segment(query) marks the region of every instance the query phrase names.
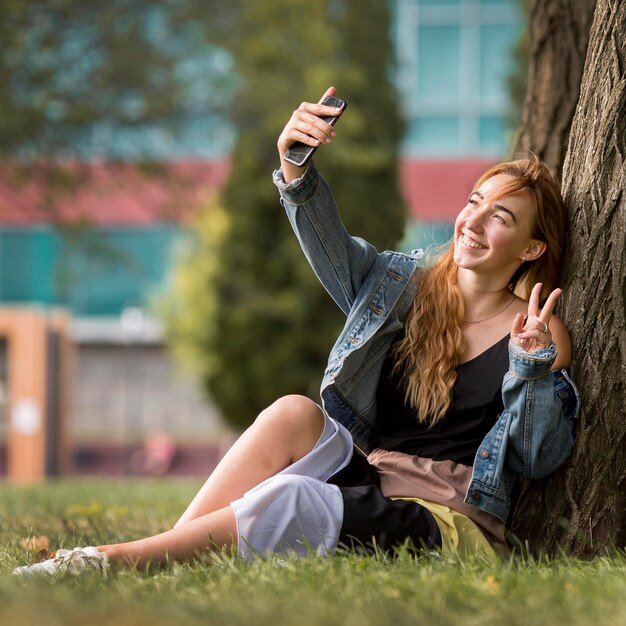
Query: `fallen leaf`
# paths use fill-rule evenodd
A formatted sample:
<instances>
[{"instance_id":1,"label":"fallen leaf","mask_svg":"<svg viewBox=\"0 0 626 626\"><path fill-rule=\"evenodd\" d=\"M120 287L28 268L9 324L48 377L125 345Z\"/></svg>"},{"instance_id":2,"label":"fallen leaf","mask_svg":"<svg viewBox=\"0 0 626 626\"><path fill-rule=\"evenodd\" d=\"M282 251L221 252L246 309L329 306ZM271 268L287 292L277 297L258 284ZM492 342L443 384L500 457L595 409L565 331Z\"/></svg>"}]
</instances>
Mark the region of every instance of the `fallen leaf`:
<instances>
[{"instance_id":1,"label":"fallen leaf","mask_svg":"<svg viewBox=\"0 0 626 626\"><path fill-rule=\"evenodd\" d=\"M23 538L20 542L20 546L26 551L44 556L48 554L50 550L50 542L48 537L44 535L40 536L34 536Z\"/></svg>"}]
</instances>

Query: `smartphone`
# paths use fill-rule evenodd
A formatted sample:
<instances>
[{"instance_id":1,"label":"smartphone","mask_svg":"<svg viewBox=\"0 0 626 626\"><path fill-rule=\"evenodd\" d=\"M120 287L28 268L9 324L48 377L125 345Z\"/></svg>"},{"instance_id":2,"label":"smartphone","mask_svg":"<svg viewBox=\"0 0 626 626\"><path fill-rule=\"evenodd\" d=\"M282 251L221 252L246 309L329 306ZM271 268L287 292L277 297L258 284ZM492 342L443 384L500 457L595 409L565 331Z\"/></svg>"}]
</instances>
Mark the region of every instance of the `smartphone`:
<instances>
[{"instance_id":1,"label":"smartphone","mask_svg":"<svg viewBox=\"0 0 626 626\"><path fill-rule=\"evenodd\" d=\"M310 146L300 142L295 142L287 151L284 158L289 162L297 166L301 167L305 166L312 155L319 146ZM321 103L322 105L340 108L342 110L346 108L347 104L344 100L331 96L327 96ZM322 119L331 125L335 125L339 116L322 116Z\"/></svg>"}]
</instances>

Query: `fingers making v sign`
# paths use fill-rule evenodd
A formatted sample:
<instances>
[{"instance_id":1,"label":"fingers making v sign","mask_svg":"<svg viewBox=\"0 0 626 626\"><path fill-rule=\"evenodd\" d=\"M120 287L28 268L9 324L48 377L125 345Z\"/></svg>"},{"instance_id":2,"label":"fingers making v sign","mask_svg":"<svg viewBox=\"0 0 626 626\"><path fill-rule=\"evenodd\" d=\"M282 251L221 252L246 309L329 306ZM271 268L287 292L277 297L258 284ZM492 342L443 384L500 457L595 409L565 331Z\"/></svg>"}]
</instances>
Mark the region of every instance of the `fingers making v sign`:
<instances>
[{"instance_id":1,"label":"fingers making v sign","mask_svg":"<svg viewBox=\"0 0 626 626\"><path fill-rule=\"evenodd\" d=\"M532 290L528 305L528 313L525 321L523 313L518 313L514 319L511 331L511 340L527 352L534 352L549 347L553 341L549 326L550 319L557 301L563 291L557 288L551 292L543 307L539 309L539 301L542 283L537 283Z\"/></svg>"}]
</instances>

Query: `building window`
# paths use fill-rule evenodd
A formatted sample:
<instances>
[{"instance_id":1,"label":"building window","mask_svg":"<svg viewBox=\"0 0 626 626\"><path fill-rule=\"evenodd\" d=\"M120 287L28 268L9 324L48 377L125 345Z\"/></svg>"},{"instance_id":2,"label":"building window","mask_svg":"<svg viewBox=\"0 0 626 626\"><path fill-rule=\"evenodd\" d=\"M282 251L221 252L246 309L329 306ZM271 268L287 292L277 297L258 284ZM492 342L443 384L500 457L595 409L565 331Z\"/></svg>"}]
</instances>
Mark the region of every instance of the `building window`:
<instances>
[{"instance_id":1,"label":"building window","mask_svg":"<svg viewBox=\"0 0 626 626\"><path fill-rule=\"evenodd\" d=\"M517 0L396 0L396 43L399 72L397 78L408 129L403 150L405 157L465 157L470 156L497 157L507 150L509 140L506 120L509 107L507 78L511 70L512 58L511 52L523 28L523 16Z\"/></svg>"}]
</instances>

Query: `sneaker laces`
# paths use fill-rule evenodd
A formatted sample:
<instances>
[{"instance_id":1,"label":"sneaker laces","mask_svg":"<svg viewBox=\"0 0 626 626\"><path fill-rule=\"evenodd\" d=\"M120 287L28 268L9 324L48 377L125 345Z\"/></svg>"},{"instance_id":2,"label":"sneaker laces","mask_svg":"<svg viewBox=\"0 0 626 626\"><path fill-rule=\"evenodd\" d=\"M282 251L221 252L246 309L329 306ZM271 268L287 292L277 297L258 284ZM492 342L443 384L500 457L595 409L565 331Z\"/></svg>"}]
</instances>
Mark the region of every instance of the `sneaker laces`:
<instances>
[{"instance_id":1,"label":"sneaker laces","mask_svg":"<svg viewBox=\"0 0 626 626\"><path fill-rule=\"evenodd\" d=\"M77 575L87 569L95 569L101 572L105 572L108 567L108 558L106 554L98 551L95 547L89 546L85 548L77 547L70 550L61 549L57 550L54 558L59 572L68 572Z\"/></svg>"}]
</instances>

